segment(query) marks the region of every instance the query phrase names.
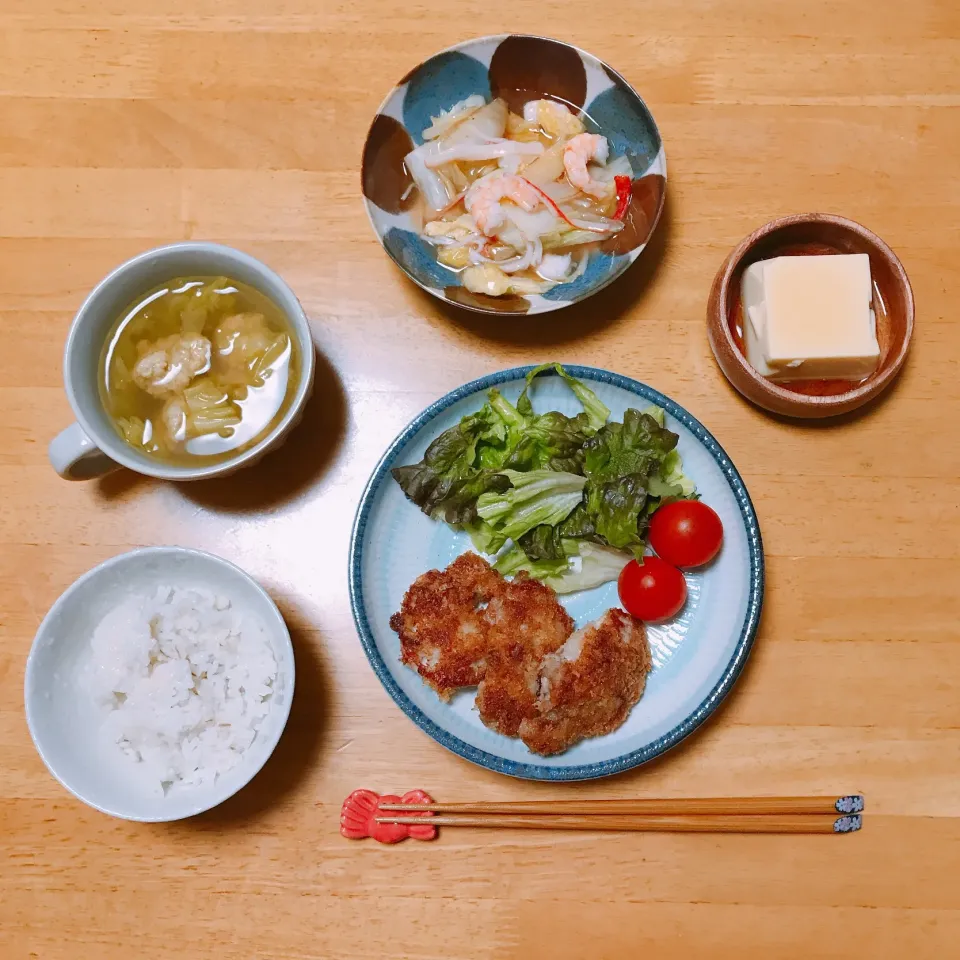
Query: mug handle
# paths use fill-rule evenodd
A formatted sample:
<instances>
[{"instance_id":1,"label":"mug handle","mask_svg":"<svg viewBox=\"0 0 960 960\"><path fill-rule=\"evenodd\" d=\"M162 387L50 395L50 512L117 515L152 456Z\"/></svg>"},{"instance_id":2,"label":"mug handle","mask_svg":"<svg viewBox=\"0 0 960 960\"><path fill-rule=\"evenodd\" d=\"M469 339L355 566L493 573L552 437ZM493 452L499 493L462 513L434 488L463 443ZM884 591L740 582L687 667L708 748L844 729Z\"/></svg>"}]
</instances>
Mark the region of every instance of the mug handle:
<instances>
[{"instance_id":1,"label":"mug handle","mask_svg":"<svg viewBox=\"0 0 960 960\"><path fill-rule=\"evenodd\" d=\"M83 430L78 423L74 422L51 441L48 448L48 457L52 466L62 478L70 480L85 480L99 477L118 469L121 466L111 459L99 449Z\"/></svg>"}]
</instances>

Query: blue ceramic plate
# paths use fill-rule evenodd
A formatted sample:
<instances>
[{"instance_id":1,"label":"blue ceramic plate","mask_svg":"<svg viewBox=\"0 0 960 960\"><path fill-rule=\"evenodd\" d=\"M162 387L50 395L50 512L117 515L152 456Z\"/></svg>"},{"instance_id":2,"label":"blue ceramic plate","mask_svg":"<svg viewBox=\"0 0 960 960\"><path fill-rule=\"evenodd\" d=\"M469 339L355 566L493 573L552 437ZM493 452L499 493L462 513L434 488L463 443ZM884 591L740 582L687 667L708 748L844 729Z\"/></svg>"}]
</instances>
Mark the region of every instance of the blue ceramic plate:
<instances>
[{"instance_id":1,"label":"blue ceramic plate","mask_svg":"<svg viewBox=\"0 0 960 960\"><path fill-rule=\"evenodd\" d=\"M437 742L472 762L516 777L559 781L589 779L617 773L648 761L681 742L711 714L736 681L750 651L759 620L764 584L762 545L755 512L739 474L719 444L695 418L670 399L640 382L595 368L569 366L567 370L590 385L618 421L628 407L660 406L667 413L667 425L679 435L685 473L694 480L703 499L719 513L724 526L724 545L718 558L703 571L686 574L689 598L681 615L672 622L648 628L654 663L645 693L622 727L608 735L581 742L562 755L544 758L531 753L521 741L501 736L483 726L474 707L474 690L462 691L448 704L400 661L400 643L388 622L412 582L427 570L444 567L470 547L469 538L426 516L407 500L389 472L392 467L419 461L430 441L466 414L480 409L488 389L496 385L509 400L517 401L529 367L507 370L467 383L430 406L393 442L378 465L360 500L350 547L350 587L352 608L362 644L378 677L401 709ZM560 598L579 627L619 604L616 583ZM551 374L535 381L532 395L535 411L557 410L573 416L581 408L561 379Z\"/></svg>"},{"instance_id":2,"label":"blue ceramic plate","mask_svg":"<svg viewBox=\"0 0 960 960\"><path fill-rule=\"evenodd\" d=\"M501 35L470 40L436 54L410 71L384 100L370 128L363 151L362 186L366 206L373 228L390 257L412 280L432 295L478 312L531 314L551 311L585 299L619 277L641 253L654 230L665 202L666 160L659 131L646 104L620 74L594 56L571 45L554 40L526 35ZM542 295L490 297L472 293L461 285L458 273L437 263L435 249L420 238L421 206L402 158L423 141L422 132L435 116L467 97L479 94L489 100L501 96L513 111L521 113L524 102L542 97L558 100L583 113L588 128L604 134L610 142L612 156L628 155L634 172L632 198L623 230L591 253L585 273L573 282L557 285Z\"/></svg>"}]
</instances>

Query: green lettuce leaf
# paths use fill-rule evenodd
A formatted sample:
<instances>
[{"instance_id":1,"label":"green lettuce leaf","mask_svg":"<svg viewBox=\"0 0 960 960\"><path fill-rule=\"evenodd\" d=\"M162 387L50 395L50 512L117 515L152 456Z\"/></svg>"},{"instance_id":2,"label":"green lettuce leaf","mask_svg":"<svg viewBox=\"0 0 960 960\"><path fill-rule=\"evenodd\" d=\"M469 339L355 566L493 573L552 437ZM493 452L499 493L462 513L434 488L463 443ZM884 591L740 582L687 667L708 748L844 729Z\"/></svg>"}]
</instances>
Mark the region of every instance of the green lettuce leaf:
<instances>
[{"instance_id":1,"label":"green lettuce leaf","mask_svg":"<svg viewBox=\"0 0 960 960\"><path fill-rule=\"evenodd\" d=\"M655 405L650 405L643 410L642 413L647 414L657 421L660 427L665 427L666 421L665 411L661 408Z\"/></svg>"},{"instance_id":2,"label":"green lettuce leaf","mask_svg":"<svg viewBox=\"0 0 960 960\"><path fill-rule=\"evenodd\" d=\"M497 567L505 572L521 569L554 585L562 581L566 589L586 589L583 585L615 578L629 554L642 555L649 518L663 501L696 495L694 485L684 473L675 433L666 428L664 411L654 406L643 411L627 409L621 423L609 422L610 412L594 392L554 362L531 369L515 406L493 388L483 406L434 439L420 463L395 468L392 473L406 495L426 513L468 533L476 549L488 555L501 554ZM529 399L534 380L548 370L560 376L583 405L583 412L571 417L554 410L537 416Z\"/></svg>"},{"instance_id":3,"label":"green lettuce leaf","mask_svg":"<svg viewBox=\"0 0 960 960\"><path fill-rule=\"evenodd\" d=\"M487 416L482 411L463 418L460 423L440 434L428 447L422 460L417 464L393 468L391 473L409 498L422 507L432 489L441 478L463 478L475 472L476 448L481 436L490 429L491 425Z\"/></svg>"},{"instance_id":4,"label":"green lettuce leaf","mask_svg":"<svg viewBox=\"0 0 960 960\"><path fill-rule=\"evenodd\" d=\"M475 549L481 553L490 555L495 554L505 545L507 538L477 516L475 520L457 525L459 528L467 532Z\"/></svg>"},{"instance_id":5,"label":"green lettuce leaf","mask_svg":"<svg viewBox=\"0 0 960 960\"><path fill-rule=\"evenodd\" d=\"M559 578L566 574L570 565L568 560L565 556L554 560L531 561L520 547L515 545L501 555L494 564L494 568L504 576L513 576L522 570L535 579L546 581L552 578Z\"/></svg>"},{"instance_id":6,"label":"green lettuce leaf","mask_svg":"<svg viewBox=\"0 0 960 960\"><path fill-rule=\"evenodd\" d=\"M422 511L433 518L457 525L473 522L477 517L477 500L483 494L505 492L509 487L509 480L501 473L486 471L466 477L444 476L436 473L430 467L419 464L410 467L396 468L392 473L408 497L420 507Z\"/></svg>"},{"instance_id":7,"label":"green lettuce leaf","mask_svg":"<svg viewBox=\"0 0 960 960\"><path fill-rule=\"evenodd\" d=\"M583 444L593 432L588 418L584 413L571 418L554 411L533 419L504 463L505 468L517 470L550 469L562 472L583 473Z\"/></svg>"},{"instance_id":8,"label":"green lettuce leaf","mask_svg":"<svg viewBox=\"0 0 960 960\"><path fill-rule=\"evenodd\" d=\"M588 479L583 510L579 516L573 515L566 522L565 536L582 536L642 555L649 519L662 503L694 494L694 484L682 473L682 461L676 449L679 437L665 427L665 414L661 408L651 407L644 411L628 408L621 423L608 423L584 443L584 472Z\"/></svg>"},{"instance_id":9,"label":"green lettuce leaf","mask_svg":"<svg viewBox=\"0 0 960 960\"><path fill-rule=\"evenodd\" d=\"M462 524L476 520L476 499L486 491L502 492L509 487L509 481L497 472L520 438L523 420L512 406L494 390L490 392L490 401L480 410L461 419L460 423L440 434L430 445L419 463L393 468L391 473L407 497L431 517L453 524Z\"/></svg>"},{"instance_id":10,"label":"green lettuce leaf","mask_svg":"<svg viewBox=\"0 0 960 960\"><path fill-rule=\"evenodd\" d=\"M586 510L595 525L596 532L610 546L621 549L627 548L642 551L644 546L643 534L645 530L645 510L648 498L647 473L634 473L601 483L591 481L586 492Z\"/></svg>"},{"instance_id":11,"label":"green lettuce leaf","mask_svg":"<svg viewBox=\"0 0 960 960\"><path fill-rule=\"evenodd\" d=\"M591 480L602 482L637 473L651 474L659 471L660 465L677 444L679 436L661 425L654 416L629 408L624 414L623 423L608 423L584 444L584 473Z\"/></svg>"},{"instance_id":12,"label":"green lettuce leaf","mask_svg":"<svg viewBox=\"0 0 960 960\"><path fill-rule=\"evenodd\" d=\"M559 594L568 593L594 588L608 582L617 581L625 565L633 559L633 554L588 542L578 542L580 562L573 560L562 574L550 576L544 581Z\"/></svg>"},{"instance_id":13,"label":"green lettuce leaf","mask_svg":"<svg viewBox=\"0 0 960 960\"><path fill-rule=\"evenodd\" d=\"M682 458L678 449L674 448L666 455L661 466L659 477L664 483L672 487L679 487L679 493L655 493L651 485L651 495L666 497L690 498L695 496L696 488L694 482L683 473L683 467ZM656 419L661 427L665 427L665 413L662 408L651 406L643 411Z\"/></svg>"},{"instance_id":14,"label":"green lettuce leaf","mask_svg":"<svg viewBox=\"0 0 960 960\"><path fill-rule=\"evenodd\" d=\"M590 589L618 579L623 568L634 556L630 553L583 541L566 540L564 543L568 556L553 560L531 560L521 548L515 545L498 559L495 568L505 576L514 575L522 570L532 577L540 580L560 594L570 593Z\"/></svg>"},{"instance_id":15,"label":"green lettuce leaf","mask_svg":"<svg viewBox=\"0 0 960 960\"><path fill-rule=\"evenodd\" d=\"M606 546L599 545L588 542L581 542L578 546L581 559L580 570L570 572L565 579L567 590L589 589L607 582L618 580L623 568L635 558L633 554Z\"/></svg>"},{"instance_id":16,"label":"green lettuce leaf","mask_svg":"<svg viewBox=\"0 0 960 960\"><path fill-rule=\"evenodd\" d=\"M408 498L430 516L456 524L471 523L476 520L476 500L483 492L504 492L507 484L494 476L505 469L519 471L544 470L579 474L583 472L584 443L608 417L608 411L590 390L568 375L559 364L547 364L531 372L517 405L513 405L496 389L489 390L487 401L479 411L463 417L459 423L440 434L430 445L420 463L393 468L392 473ZM547 369L556 369L585 406L585 412L571 418L553 410L539 417L534 414L528 395L529 387L536 375Z\"/></svg>"},{"instance_id":17,"label":"green lettuce leaf","mask_svg":"<svg viewBox=\"0 0 960 960\"><path fill-rule=\"evenodd\" d=\"M491 388L488 392L488 404L492 412L504 425L508 430L521 431L527 426L528 417L522 413L505 399L497 388Z\"/></svg>"},{"instance_id":18,"label":"green lettuce leaf","mask_svg":"<svg viewBox=\"0 0 960 960\"><path fill-rule=\"evenodd\" d=\"M595 393L578 380L569 374L561 364L554 362L550 362L538 366L529 372L526 378L526 385L518 401L517 408L522 415L532 415L532 407L528 395L529 389L534 379L542 373L552 369L563 379L580 401L583 406L589 422L594 430L600 429L608 420L610 413L609 409L599 400Z\"/></svg>"},{"instance_id":19,"label":"green lettuce leaf","mask_svg":"<svg viewBox=\"0 0 960 960\"><path fill-rule=\"evenodd\" d=\"M560 524L553 526L541 525L518 539L517 543L531 560L556 558L564 554L570 555L569 543L590 542L601 545L606 542L598 530L598 516L590 511L586 502L582 500ZM585 485L585 494L589 496L590 484Z\"/></svg>"},{"instance_id":20,"label":"green lettuce leaf","mask_svg":"<svg viewBox=\"0 0 960 960\"><path fill-rule=\"evenodd\" d=\"M680 493L664 494L656 494L660 496L671 496L689 498L695 496L696 488L694 482L684 474L682 458L678 450L675 449L668 453L661 466L660 477L663 483L678 489Z\"/></svg>"},{"instance_id":21,"label":"green lettuce leaf","mask_svg":"<svg viewBox=\"0 0 960 960\"><path fill-rule=\"evenodd\" d=\"M515 407L506 400L495 387L488 392L488 402L481 411L486 419L487 427L478 444L478 466L485 469L498 469L503 467L523 437L528 424L527 420L519 414Z\"/></svg>"},{"instance_id":22,"label":"green lettuce leaf","mask_svg":"<svg viewBox=\"0 0 960 960\"><path fill-rule=\"evenodd\" d=\"M519 538L517 544L531 561L546 560L557 560L563 558L567 555L560 531L562 525L555 525L541 524Z\"/></svg>"},{"instance_id":23,"label":"green lettuce leaf","mask_svg":"<svg viewBox=\"0 0 960 960\"><path fill-rule=\"evenodd\" d=\"M516 540L532 529L542 524L557 525L582 501L585 478L571 473L542 470L523 472L505 470L501 475L509 480L510 488L503 492L484 493L477 501L477 514L506 538Z\"/></svg>"},{"instance_id":24,"label":"green lettuce leaf","mask_svg":"<svg viewBox=\"0 0 960 960\"><path fill-rule=\"evenodd\" d=\"M588 510L585 502L581 502L559 526L558 534L561 539L568 539L587 540L598 543L602 543L602 538L597 531L596 519Z\"/></svg>"}]
</instances>

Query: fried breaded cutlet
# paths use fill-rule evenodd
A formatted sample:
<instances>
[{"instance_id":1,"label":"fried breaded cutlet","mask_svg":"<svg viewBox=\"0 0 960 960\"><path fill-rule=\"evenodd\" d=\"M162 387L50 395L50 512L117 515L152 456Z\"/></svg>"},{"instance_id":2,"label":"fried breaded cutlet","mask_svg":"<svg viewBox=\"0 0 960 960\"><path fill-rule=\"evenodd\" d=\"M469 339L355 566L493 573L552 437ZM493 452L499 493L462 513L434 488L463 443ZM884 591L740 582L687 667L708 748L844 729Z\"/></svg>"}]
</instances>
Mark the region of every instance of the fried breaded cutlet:
<instances>
[{"instance_id":1,"label":"fried breaded cutlet","mask_svg":"<svg viewBox=\"0 0 960 960\"><path fill-rule=\"evenodd\" d=\"M508 582L477 554L465 553L443 571L432 570L419 577L407 591L400 610L389 622L401 639L401 661L415 670L443 699L449 699L459 688L477 686L476 706L485 725L506 736L520 736L531 751L545 755L560 753L581 739L606 734L620 726L642 694L652 662L643 625L619 609L611 609L596 623L574 633L574 623L551 588L521 573Z\"/></svg>"},{"instance_id":2,"label":"fried breaded cutlet","mask_svg":"<svg viewBox=\"0 0 960 960\"><path fill-rule=\"evenodd\" d=\"M489 644L486 672L477 692L476 703L483 723L495 731L515 738L523 718L534 715L540 665L544 656L561 648L574 629L574 623L551 588L520 573L512 582L504 581L483 612Z\"/></svg>"},{"instance_id":3,"label":"fried breaded cutlet","mask_svg":"<svg viewBox=\"0 0 960 960\"><path fill-rule=\"evenodd\" d=\"M573 634L558 651L544 656L539 673L539 688L535 715L524 718L519 726L519 736L532 752L544 755L559 754L581 739L603 735L618 728L641 697L652 663L644 625L619 609L611 609L595 623Z\"/></svg>"},{"instance_id":4,"label":"fried breaded cutlet","mask_svg":"<svg viewBox=\"0 0 960 960\"><path fill-rule=\"evenodd\" d=\"M458 688L478 685L486 673L489 638L483 615L485 607L507 583L485 560L471 552L459 557L443 571L432 570L420 576L406 593L400 611L391 617L390 625L400 636L402 662L411 667L444 699L448 699Z\"/></svg>"}]
</instances>

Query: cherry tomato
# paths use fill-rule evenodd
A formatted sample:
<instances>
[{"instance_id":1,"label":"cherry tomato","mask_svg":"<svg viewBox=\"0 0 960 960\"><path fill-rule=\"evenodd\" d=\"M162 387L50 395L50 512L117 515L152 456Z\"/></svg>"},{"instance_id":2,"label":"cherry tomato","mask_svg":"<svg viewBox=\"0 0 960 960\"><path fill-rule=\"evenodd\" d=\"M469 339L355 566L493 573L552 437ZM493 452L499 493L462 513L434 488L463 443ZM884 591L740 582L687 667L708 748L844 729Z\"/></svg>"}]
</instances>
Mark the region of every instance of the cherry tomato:
<instances>
[{"instance_id":1,"label":"cherry tomato","mask_svg":"<svg viewBox=\"0 0 960 960\"><path fill-rule=\"evenodd\" d=\"M675 567L656 556L646 556L641 566L635 559L626 565L619 576L618 584L620 600L626 610L637 619L649 622L656 622L668 619L679 612L686 600L686 584L682 573Z\"/></svg>"},{"instance_id":2,"label":"cherry tomato","mask_svg":"<svg viewBox=\"0 0 960 960\"><path fill-rule=\"evenodd\" d=\"M696 567L706 564L716 556L722 544L723 532L721 520L714 510L701 501L689 500L679 500L664 505L656 511L651 519L649 536L650 542L657 555L669 563L681 568Z\"/></svg>"}]
</instances>

